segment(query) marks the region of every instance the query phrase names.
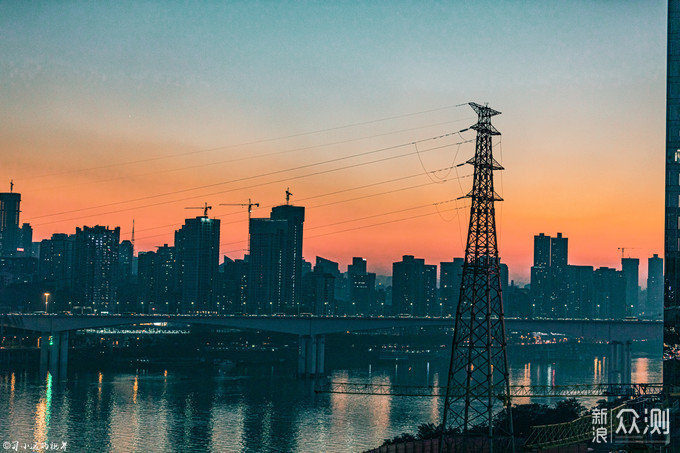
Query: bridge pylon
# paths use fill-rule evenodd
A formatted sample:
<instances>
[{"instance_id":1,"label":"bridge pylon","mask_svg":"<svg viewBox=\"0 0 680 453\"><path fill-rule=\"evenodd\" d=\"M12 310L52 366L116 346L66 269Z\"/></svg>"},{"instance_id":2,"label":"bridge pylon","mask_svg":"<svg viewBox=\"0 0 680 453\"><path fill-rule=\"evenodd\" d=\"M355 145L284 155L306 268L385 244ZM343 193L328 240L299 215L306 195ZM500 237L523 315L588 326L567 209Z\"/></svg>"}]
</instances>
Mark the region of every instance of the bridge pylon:
<instances>
[{"instance_id":1,"label":"bridge pylon","mask_svg":"<svg viewBox=\"0 0 680 453\"><path fill-rule=\"evenodd\" d=\"M491 117L501 113L486 106L474 103L468 103L478 115L478 122L470 128L477 131L475 156L466 163L474 165L474 176L472 189L466 197L471 198L469 226L458 306L456 312L454 333L442 423L442 431L439 447L440 453L444 452L447 442L458 452L477 451L480 445L488 445L487 451L514 451L513 431L510 398L498 399L499 394L510 395L503 306L502 299L494 204L502 199L494 190L493 171L504 169L492 155L492 138L500 133L491 123Z\"/></svg>"}]
</instances>

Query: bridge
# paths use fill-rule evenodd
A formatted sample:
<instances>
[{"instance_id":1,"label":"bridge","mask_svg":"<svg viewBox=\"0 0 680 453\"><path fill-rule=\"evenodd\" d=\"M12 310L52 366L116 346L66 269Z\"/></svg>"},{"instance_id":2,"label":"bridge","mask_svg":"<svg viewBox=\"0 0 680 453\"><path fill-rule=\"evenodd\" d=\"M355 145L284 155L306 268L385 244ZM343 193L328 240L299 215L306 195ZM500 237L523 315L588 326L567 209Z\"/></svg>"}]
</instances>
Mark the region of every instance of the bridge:
<instances>
[{"instance_id":1,"label":"bridge","mask_svg":"<svg viewBox=\"0 0 680 453\"><path fill-rule=\"evenodd\" d=\"M0 325L41 333L41 367L49 365L50 369L66 369L68 357L68 347L69 331L140 324L169 323L285 333L298 336L298 373L302 376L323 374L325 365L325 335L330 334L398 328L431 327L453 327L454 319L449 317L333 317L299 316L161 315L84 315L8 314L0 317ZM663 325L662 321L620 320L587 320L569 319L555 320L506 318L506 328L507 332L520 331L559 333L595 341L621 342L654 338L661 338Z\"/></svg>"}]
</instances>

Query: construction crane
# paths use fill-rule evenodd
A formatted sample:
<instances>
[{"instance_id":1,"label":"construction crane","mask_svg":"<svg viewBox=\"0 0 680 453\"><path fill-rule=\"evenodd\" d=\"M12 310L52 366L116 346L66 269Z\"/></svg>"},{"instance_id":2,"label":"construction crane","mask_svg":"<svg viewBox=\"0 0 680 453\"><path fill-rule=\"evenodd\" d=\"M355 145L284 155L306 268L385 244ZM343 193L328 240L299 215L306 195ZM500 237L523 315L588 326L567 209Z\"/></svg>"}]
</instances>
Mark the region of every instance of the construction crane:
<instances>
[{"instance_id":1,"label":"construction crane","mask_svg":"<svg viewBox=\"0 0 680 453\"><path fill-rule=\"evenodd\" d=\"M252 202L250 198L249 198L247 203L220 203L220 206L235 206L248 207L248 218L250 221L252 209L253 206L257 207L261 206L259 205L261 204Z\"/></svg>"},{"instance_id":2,"label":"construction crane","mask_svg":"<svg viewBox=\"0 0 680 453\"><path fill-rule=\"evenodd\" d=\"M290 198L293 194L289 191L289 187L288 186L285 192L286 196L286 205L289 205L289 202Z\"/></svg>"},{"instance_id":3,"label":"construction crane","mask_svg":"<svg viewBox=\"0 0 680 453\"><path fill-rule=\"evenodd\" d=\"M204 217L206 217L208 216L208 212L211 208L212 210L212 206L207 205L207 203L206 201L204 207L185 207L185 209L203 209L204 211Z\"/></svg>"},{"instance_id":4,"label":"construction crane","mask_svg":"<svg viewBox=\"0 0 680 453\"><path fill-rule=\"evenodd\" d=\"M624 256L625 250L629 250L636 249L638 248L626 247L618 247L617 249L621 251L621 257L623 260ZM629 256L630 258L630 253Z\"/></svg>"}]
</instances>

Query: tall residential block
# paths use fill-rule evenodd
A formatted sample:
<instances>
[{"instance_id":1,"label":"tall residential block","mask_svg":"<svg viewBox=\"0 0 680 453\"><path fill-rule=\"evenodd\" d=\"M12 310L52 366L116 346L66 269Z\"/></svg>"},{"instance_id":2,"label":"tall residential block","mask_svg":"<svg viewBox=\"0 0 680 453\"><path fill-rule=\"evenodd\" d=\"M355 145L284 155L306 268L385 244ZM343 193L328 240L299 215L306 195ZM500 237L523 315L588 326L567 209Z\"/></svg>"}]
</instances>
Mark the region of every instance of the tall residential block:
<instances>
[{"instance_id":1,"label":"tall residential block","mask_svg":"<svg viewBox=\"0 0 680 453\"><path fill-rule=\"evenodd\" d=\"M248 275L248 295L246 309L247 314L271 315L277 313L284 313L285 308L283 296L284 262L286 243L288 235L288 222L284 220L275 220L260 218L252 218L249 223L250 241L250 247Z\"/></svg>"},{"instance_id":2,"label":"tall residential block","mask_svg":"<svg viewBox=\"0 0 680 453\"><path fill-rule=\"evenodd\" d=\"M625 316L638 316L639 309L638 304L639 280L639 259L635 258L622 258L622 270L625 286Z\"/></svg>"},{"instance_id":3,"label":"tall residential block","mask_svg":"<svg viewBox=\"0 0 680 453\"><path fill-rule=\"evenodd\" d=\"M665 257L664 296L664 362L663 379L664 383L676 385L680 384L680 0L668 0L667 52L666 135L665 214L665 230L664 253ZM674 415L670 421L673 432L673 440L679 441L680 418L674 410ZM677 399L671 404L677 406Z\"/></svg>"},{"instance_id":4,"label":"tall residential block","mask_svg":"<svg viewBox=\"0 0 680 453\"><path fill-rule=\"evenodd\" d=\"M453 262L440 262L440 289L439 293L442 312L442 316L454 316L459 300L464 258L454 258Z\"/></svg>"},{"instance_id":5,"label":"tall residential block","mask_svg":"<svg viewBox=\"0 0 680 453\"><path fill-rule=\"evenodd\" d=\"M305 208L286 204L272 208L270 216L271 221L284 220L288 223L287 234L283 258L283 276L282 295L283 305L287 308L287 312L292 314L299 313L300 294L301 288L302 268L303 226L305 215Z\"/></svg>"},{"instance_id":6,"label":"tall residential block","mask_svg":"<svg viewBox=\"0 0 680 453\"><path fill-rule=\"evenodd\" d=\"M354 311L347 314L360 315L378 315L382 314L381 306L378 308L375 289L376 274L367 272L367 263L365 259L360 257L353 257L352 264L348 265L347 273L349 289L349 306Z\"/></svg>"},{"instance_id":7,"label":"tall residential block","mask_svg":"<svg viewBox=\"0 0 680 453\"><path fill-rule=\"evenodd\" d=\"M255 218L250 220L250 246L247 313L256 314L274 314L278 313L299 314L302 288L302 243L303 239L304 207L283 205L272 208L270 218Z\"/></svg>"},{"instance_id":8,"label":"tall residential block","mask_svg":"<svg viewBox=\"0 0 680 453\"><path fill-rule=\"evenodd\" d=\"M658 254L655 254L648 259L647 297L644 314L644 318L659 319L663 316L663 259L658 256Z\"/></svg>"},{"instance_id":9,"label":"tall residential block","mask_svg":"<svg viewBox=\"0 0 680 453\"><path fill-rule=\"evenodd\" d=\"M21 194L10 192L8 193L0 193L0 256L15 256L19 248L21 248L21 231L19 225L20 210Z\"/></svg>"},{"instance_id":10,"label":"tall residential block","mask_svg":"<svg viewBox=\"0 0 680 453\"><path fill-rule=\"evenodd\" d=\"M191 312L209 312L213 313L217 311L214 289L216 275L218 271L219 261L220 219L211 219L205 215L194 218L185 220L185 224L175 234L175 246L179 285L181 293L181 311L186 313Z\"/></svg>"},{"instance_id":11,"label":"tall residential block","mask_svg":"<svg viewBox=\"0 0 680 453\"><path fill-rule=\"evenodd\" d=\"M75 241L74 277L77 300L81 306L90 307L96 312L106 311L115 312L120 308L117 304L117 279L120 233L120 226L113 229L99 225L92 227L76 228Z\"/></svg>"},{"instance_id":12,"label":"tall residential block","mask_svg":"<svg viewBox=\"0 0 680 453\"><path fill-rule=\"evenodd\" d=\"M45 282L47 288L53 291L61 291L74 289L75 241L75 236L65 234L57 233L52 235L51 239L45 239L40 242L39 274L41 279Z\"/></svg>"},{"instance_id":13,"label":"tall residential block","mask_svg":"<svg viewBox=\"0 0 680 453\"><path fill-rule=\"evenodd\" d=\"M393 263L392 300L392 315L426 316L439 311L436 295L436 265L426 265L423 259L418 259L410 255L404 255L402 261Z\"/></svg>"}]
</instances>

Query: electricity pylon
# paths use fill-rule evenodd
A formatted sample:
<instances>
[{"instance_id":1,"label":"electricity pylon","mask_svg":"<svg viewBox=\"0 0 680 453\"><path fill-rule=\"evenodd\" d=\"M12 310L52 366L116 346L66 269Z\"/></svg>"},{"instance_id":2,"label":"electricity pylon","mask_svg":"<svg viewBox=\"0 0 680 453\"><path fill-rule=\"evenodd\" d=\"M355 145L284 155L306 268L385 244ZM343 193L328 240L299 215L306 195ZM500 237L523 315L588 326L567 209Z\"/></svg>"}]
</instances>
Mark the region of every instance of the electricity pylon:
<instances>
[{"instance_id":1,"label":"electricity pylon","mask_svg":"<svg viewBox=\"0 0 680 453\"><path fill-rule=\"evenodd\" d=\"M513 431L510 399L498 395L510 395L505 332L495 218L494 202L503 200L494 190L493 171L504 169L492 156L492 137L501 134L491 123L491 117L501 113L488 107L473 103L468 103L478 115L478 122L470 128L477 131L475 156L466 163L474 165L474 177L472 190L466 197L471 198L470 218L458 307L456 313L452 351L442 423L442 433L440 441L440 453L444 451L445 441L458 452L478 451L481 447L486 451L514 451ZM499 410L507 411L504 417L499 417ZM453 434L446 433L452 429Z\"/></svg>"}]
</instances>

